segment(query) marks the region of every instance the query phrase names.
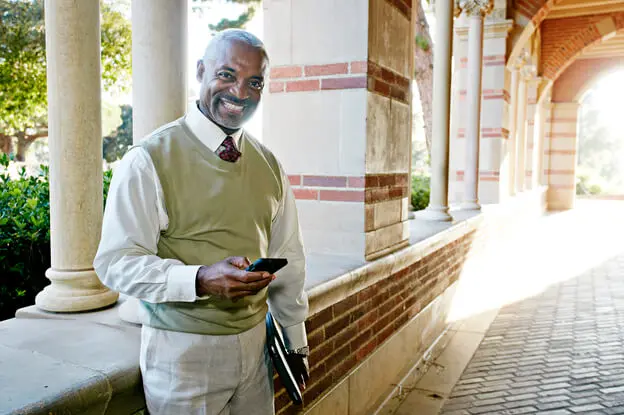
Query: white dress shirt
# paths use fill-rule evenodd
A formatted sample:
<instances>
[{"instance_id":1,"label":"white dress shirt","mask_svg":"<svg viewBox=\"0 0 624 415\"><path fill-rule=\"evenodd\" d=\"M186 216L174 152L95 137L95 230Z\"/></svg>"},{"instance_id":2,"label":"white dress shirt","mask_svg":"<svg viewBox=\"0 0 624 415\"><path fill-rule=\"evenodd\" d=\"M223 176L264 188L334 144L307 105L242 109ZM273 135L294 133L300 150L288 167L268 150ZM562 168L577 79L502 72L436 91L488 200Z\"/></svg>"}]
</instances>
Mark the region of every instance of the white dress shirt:
<instances>
[{"instance_id":1,"label":"white dress shirt","mask_svg":"<svg viewBox=\"0 0 624 415\"><path fill-rule=\"evenodd\" d=\"M176 259L162 259L156 255L160 233L167 229L169 223L161 184L149 154L141 147L134 147L126 153L114 173L108 194L100 243L94 262L94 267L99 277L105 285L114 290L152 303L171 302L192 302L197 299L195 282L198 270L203 264L187 265ZM289 281L299 281L302 288L305 275L305 261L294 196L286 175L282 173L283 195L282 205L272 225L268 253L268 257L286 257L290 264L281 272L289 272ZM209 150L216 150L227 136L220 128L201 113L194 105L185 118L189 128ZM297 349L307 345L304 322L283 328L291 349ZM269 289L269 302L280 302L280 296L294 295L287 290L277 290L273 292ZM235 144L240 149L241 129L231 135Z\"/></svg>"}]
</instances>

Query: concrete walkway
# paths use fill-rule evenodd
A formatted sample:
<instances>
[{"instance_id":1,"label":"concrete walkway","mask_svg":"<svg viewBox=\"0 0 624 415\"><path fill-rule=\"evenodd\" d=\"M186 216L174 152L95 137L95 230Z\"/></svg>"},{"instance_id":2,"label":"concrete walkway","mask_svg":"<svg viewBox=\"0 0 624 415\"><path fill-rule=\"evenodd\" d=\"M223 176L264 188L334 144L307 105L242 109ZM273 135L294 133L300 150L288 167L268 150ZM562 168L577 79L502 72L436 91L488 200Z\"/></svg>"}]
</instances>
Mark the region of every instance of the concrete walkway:
<instances>
[{"instance_id":1,"label":"concrete walkway","mask_svg":"<svg viewBox=\"0 0 624 415\"><path fill-rule=\"evenodd\" d=\"M416 385L390 413L395 415L550 414L624 414L624 201L581 201L574 211L550 214L531 227L524 230L521 236L493 253L487 266L467 277L458 290L456 317L448 335L452 336L446 348Z\"/></svg>"}]
</instances>

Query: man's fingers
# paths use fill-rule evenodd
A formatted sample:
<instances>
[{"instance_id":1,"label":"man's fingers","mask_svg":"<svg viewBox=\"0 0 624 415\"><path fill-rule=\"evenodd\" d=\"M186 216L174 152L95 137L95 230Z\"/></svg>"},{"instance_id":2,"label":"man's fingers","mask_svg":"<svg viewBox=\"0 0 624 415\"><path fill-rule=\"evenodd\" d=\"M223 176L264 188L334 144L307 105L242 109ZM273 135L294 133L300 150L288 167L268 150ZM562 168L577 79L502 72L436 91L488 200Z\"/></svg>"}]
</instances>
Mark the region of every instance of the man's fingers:
<instances>
[{"instance_id":1,"label":"man's fingers","mask_svg":"<svg viewBox=\"0 0 624 415\"><path fill-rule=\"evenodd\" d=\"M267 279L269 279L269 282L274 279L274 276L266 272L244 272L237 277L238 280L244 283L250 283Z\"/></svg>"},{"instance_id":2,"label":"man's fingers","mask_svg":"<svg viewBox=\"0 0 624 415\"><path fill-rule=\"evenodd\" d=\"M245 257L231 257L227 259L229 263L240 269L244 269L247 268L250 264L249 260Z\"/></svg>"},{"instance_id":3,"label":"man's fingers","mask_svg":"<svg viewBox=\"0 0 624 415\"><path fill-rule=\"evenodd\" d=\"M269 279L262 279L257 281L246 283L242 282L235 285L232 289L236 291L251 291L254 293L266 287L271 281L270 277Z\"/></svg>"}]
</instances>

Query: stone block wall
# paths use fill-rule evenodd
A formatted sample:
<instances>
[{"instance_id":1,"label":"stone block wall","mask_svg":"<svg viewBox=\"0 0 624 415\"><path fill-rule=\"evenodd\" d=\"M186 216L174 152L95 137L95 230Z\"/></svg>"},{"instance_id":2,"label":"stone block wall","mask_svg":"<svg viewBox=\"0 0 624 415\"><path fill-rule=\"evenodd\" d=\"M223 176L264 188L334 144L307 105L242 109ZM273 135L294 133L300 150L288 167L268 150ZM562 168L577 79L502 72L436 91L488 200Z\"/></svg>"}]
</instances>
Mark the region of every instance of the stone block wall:
<instances>
[{"instance_id":1,"label":"stone block wall","mask_svg":"<svg viewBox=\"0 0 624 415\"><path fill-rule=\"evenodd\" d=\"M575 173L577 157L577 137L579 104L575 102L568 103L553 103L549 122L551 130L545 135L548 142L548 166L546 170L546 174L548 181L548 208L554 210L569 209L574 207L576 188Z\"/></svg>"},{"instance_id":2,"label":"stone block wall","mask_svg":"<svg viewBox=\"0 0 624 415\"><path fill-rule=\"evenodd\" d=\"M264 2L265 28L265 41L271 60L269 88L265 103L263 141L276 153L290 177L298 203L304 243L308 252L316 254L347 255L370 260L407 245L408 233L407 223L411 142L411 103L410 84L413 52L412 47L411 0L334 1L330 0L268 0Z\"/></svg>"},{"instance_id":3,"label":"stone block wall","mask_svg":"<svg viewBox=\"0 0 624 415\"><path fill-rule=\"evenodd\" d=\"M315 312L308 318L306 325L311 351L311 379L304 394L305 403L307 408L313 405L316 399L338 385L345 376L361 365L393 335L409 322L414 319L457 280L468 255L475 253L475 245L482 243L474 241L477 231L473 230L439 247L432 252L398 270L390 271L380 279ZM366 387L354 384L349 400L351 407L348 414L365 414L389 385L400 373L406 361L422 354L441 333L445 326L444 318L442 314L429 316L428 322L420 322L427 328L419 333L420 340L402 346L408 349L403 355L391 357L382 367L369 368L370 384ZM296 413L283 387L276 380L276 414ZM314 309L314 297L310 305ZM374 393L369 393L371 388L375 389Z\"/></svg>"}]
</instances>

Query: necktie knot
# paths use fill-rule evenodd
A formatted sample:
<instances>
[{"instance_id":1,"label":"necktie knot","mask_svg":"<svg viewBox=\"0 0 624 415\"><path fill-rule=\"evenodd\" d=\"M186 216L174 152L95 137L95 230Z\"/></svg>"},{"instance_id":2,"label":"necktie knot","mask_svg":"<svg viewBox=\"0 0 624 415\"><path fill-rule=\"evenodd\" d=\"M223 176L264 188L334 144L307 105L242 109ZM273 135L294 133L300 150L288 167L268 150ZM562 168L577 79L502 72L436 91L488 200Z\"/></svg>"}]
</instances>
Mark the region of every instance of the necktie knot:
<instances>
[{"instance_id":1,"label":"necktie knot","mask_svg":"<svg viewBox=\"0 0 624 415\"><path fill-rule=\"evenodd\" d=\"M222 143L217 152L220 158L225 161L232 162L236 162L241 155L241 153L237 150L232 137L228 135Z\"/></svg>"}]
</instances>

